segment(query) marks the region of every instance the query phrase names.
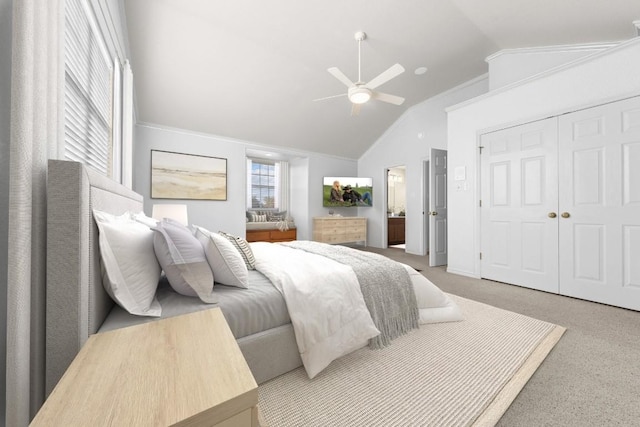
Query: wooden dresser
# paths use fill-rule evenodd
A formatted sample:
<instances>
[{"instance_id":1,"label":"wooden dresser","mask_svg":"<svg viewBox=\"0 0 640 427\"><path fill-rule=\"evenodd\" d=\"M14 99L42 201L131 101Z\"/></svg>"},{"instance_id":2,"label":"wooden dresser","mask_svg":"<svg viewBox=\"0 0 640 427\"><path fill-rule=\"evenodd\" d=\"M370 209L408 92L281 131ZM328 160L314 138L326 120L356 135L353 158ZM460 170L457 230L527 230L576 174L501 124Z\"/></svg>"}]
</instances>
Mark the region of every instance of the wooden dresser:
<instances>
[{"instance_id":1,"label":"wooden dresser","mask_svg":"<svg viewBox=\"0 0 640 427\"><path fill-rule=\"evenodd\" d=\"M296 228L291 228L288 230L282 231L278 229L264 229L246 230L246 240L249 242L263 241L272 242L276 242L291 241L296 240L297 236Z\"/></svg>"},{"instance_id":2,"label":"wooden dresser","mask_svg":"<svg viewBox=\"0 0 640 427\"><path fill-rule=\"evenodd\" d=\"M324 217L313 217L313 240L315 241L333 244L362 242L366 247L367 231L367 219L362 217L349 217L328 216Z\"/></svg>"},{"instance_id":3,"label":"wooden dresser","mask_svg":"<svg viewBox=\"0 0 640 427\"><path fill-rule=\"evenodd\" d=\"M30 426L93 426L191 426L250 427L258 426L258 387L219 307L93 335L81 349L32 422Z\"/></svg>"}]
</instances>

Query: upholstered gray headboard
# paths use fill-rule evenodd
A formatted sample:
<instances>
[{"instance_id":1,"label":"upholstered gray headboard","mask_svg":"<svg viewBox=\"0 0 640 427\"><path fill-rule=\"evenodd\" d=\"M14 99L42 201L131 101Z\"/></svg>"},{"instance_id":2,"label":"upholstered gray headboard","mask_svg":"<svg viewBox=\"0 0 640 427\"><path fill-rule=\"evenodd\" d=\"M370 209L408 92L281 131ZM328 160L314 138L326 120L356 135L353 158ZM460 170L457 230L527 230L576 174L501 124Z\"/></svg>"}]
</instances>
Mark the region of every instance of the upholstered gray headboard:
<instances>
[{"instance_id":1,"label":"upholstered gray headboard","mask_svg":"<svg viewBox=\"0 0 640 427\"><path fill-rule=\"evenodd\" d=\"M48 166L47 203L47 268L46 339L46 395L50 393L89 336L97 331L114 304L104 289L102 283L97 228L92 215L93 208L115 214L121 214L127 211L141 212L143 208L142 196L77 162L50 160Z\"/></svg>"}]
</instances>

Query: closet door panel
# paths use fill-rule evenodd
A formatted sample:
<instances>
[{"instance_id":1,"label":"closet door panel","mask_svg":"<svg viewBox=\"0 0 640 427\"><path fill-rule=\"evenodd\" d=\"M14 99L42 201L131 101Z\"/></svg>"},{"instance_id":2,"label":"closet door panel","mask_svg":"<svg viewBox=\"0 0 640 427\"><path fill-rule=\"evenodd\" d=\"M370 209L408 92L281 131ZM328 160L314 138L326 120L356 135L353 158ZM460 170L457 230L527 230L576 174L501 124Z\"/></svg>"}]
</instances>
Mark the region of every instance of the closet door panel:
<instances>
[{"instance_id":1,"label":"closet door panel","mask_svg":"<svg viewBox=\"0 0 640 427\"><path fill-rule=\"evenodd\" d=\"M640 206L640 142L629 143L623 144L623 204L629 206Z\"/></svg>"},{"instance_id":2,"label":"closet door panel","mask_svg":"<svg viewBox=\"0 0 640 427\"><path fill-rule=\"evenodd\" d=\"M552 292L558 292L558 271L557 218L550 217L549 213L557 213L557 118L552 118L490 133L481 136L481 198L482 202L481 213L481 276L486 278Z\"/></svg>"},{"instance_id":3,"label":"closet door panel","mask_svg":"<svg viewBox=\"0 0 640 427\"><path fill-rule=\"evenodd\" d=\"M623 286L632 289L636 289L640 290L640 263L637 259L637 254L640 253L640 226L625 226L623 229L624 249L623 247L624 259L624 269Z\"/></svg>"},{"instance_id":4,"label":"closet door panel","mask_svg":"<svg viewBox=\"0 0 640 427\"><path fill-rule=\"evenodd\" d=\"M640 257L640 238L636 232L640 227L640 131L640 98L633 98L561 116L559 120L559 212L566 214L559 218L560 293L576 297L633 309L640 310L640 288L637 284L639 274L636 266Z\"/></svg>"}]
</instances>

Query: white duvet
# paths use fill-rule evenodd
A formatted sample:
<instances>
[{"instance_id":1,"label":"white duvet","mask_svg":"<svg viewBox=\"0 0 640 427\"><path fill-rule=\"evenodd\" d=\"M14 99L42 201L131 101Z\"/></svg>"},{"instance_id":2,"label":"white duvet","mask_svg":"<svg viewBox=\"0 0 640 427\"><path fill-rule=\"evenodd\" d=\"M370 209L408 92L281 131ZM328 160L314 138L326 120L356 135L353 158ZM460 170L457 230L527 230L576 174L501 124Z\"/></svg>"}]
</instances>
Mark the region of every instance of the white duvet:
<instances>
[{"instance_id":1,"label":"white duvet","mask_svg":"<svg viewBox=\"0 0 640 427\"><path fill-rule=\"evenodd\" d=\"M300 355L309 378L313 378L334 360L364 346L368 340L380 334L372 320L364 301L356 275L352 268L322 256L280 245L264 242L251 243L256 262L256 269L269 278L284 297L294 330ZM453 301L430 281L410 267L405 265L413 282L418 304L421 324L462 320L462 314Z\"/></svg>"}]
</instances>

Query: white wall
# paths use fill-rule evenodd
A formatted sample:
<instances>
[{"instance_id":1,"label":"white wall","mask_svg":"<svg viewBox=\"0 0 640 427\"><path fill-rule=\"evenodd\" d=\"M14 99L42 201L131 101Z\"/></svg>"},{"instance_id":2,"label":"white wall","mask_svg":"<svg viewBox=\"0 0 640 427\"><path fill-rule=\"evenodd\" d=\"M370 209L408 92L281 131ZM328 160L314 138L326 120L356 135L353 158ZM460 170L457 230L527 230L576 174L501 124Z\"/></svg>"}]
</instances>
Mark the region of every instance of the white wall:
<instances>
[{"instance_id":1,"label":"white wall","mask_svg":"<svg viewBox=\"0 0 640 427\"><path fill-rule=\"evenodd\" d=\"M290 187L291 191L290 204L290 214L293 218L296 224L297 230L297 238L301 240L307 240L312 235L308 218L310 218L309 209L309 161L308 157L293 158L290 162Z\"/></svg>"},{"instance_id":2,"label":"white wall","mask_svg":"<svg viewBox=\"0 0 640 427\"><path fill-rule=\"evenodd\" d=\"M368 217L368 244L375 247L385 247L387 240L387 213L385 207L385 201L387 197L386 172L388 168L402 165L406 166L406 252L425 256L427 247L425 240L424 219L423 213L426 209L423 184L423 163L429 158L430 148L447 149L447 116L445 111L447 107L487 92L488 88L488 80L486 76L482 76L432 98L412 107L395 122L358 161L358 172L360 176L369 176L373 178L374 193L373 198L373 208L358 208L358 215Z\"/></svg>"},{"instance_id":3,"label":"white wall","mask_svg":"<svg viewBox=\"0 0 640 427\"><path fill-rule=\"evenodd\" d=\"M4 424L5 420L6 388L6 329L7 299L8 225L10 165L9 161L10 141L11 80L12 36L12 0L0 0L0 425Z\"/></svg>"},{"instance_id":4,"label":"white wall","mask_svg":"<svg viewBox=\"0 0 640 427\"><path fill-rule=\"evenodd\" d=\"M357 161L355 160L326 156L320 156L316 155L309 158L308 191L308 198L309 214L307 218L305 226L307 230L307 234L302 234L297 237L300 239L306 239L310 240L312 237L312 221L313 217L327 216L332 209L335 214L339 214L343 216L357 216L362 209L358 208L341 207L333 207L331 208L323 207L323 177L328 176L365 176L358 173L357 165Z\"/></svg>"},{"instance_id":5,"label":"white wall","mask_svg":"<svg viewBox=\"0 0 640 427\"><path fill-rule=\"evenodd\" d=\"M357 176L357 162L353 160L310 153L307 157L290 159L291 211L297 227L297 239L302 240L311 240L313 235L312 224L313 217L325 216L329 215L329 208L323 207L323 176ZM358 212L353 208L339 208L331 208L336 213L345 216L356 216Z\"/></svg>"},{"instance_id":6,"label":"white wall","mask_svg":"<svg viewBox=\"0 0 640 427\"><path fill-rule=\"evenodd\" d=\"M500 51L488 57L487 61L489 65L489 89L494 90L510 84L574 61L589 55L600 52L616 45L618 43L609 43L607 44L590 44L510 49Z\"/></svg>"},{"instance_id":7,"label":"white wall","mask_svg":"<svg viewBox=\"0 0 640 427\"><path fill-rule=\"evenodd\" d=\"M480 273L479 250L480 245L478 196L479 192L478 175L478 136L487 131L556 115L634 95L640 94L640 38L636 38L599 54L584 58L574 63L518 84L506 87L449 109L448 118L448 166L450 170L459 166L465 166L467 171L466 190L456 191L453 181L449 180L448 191L448 248L449 252L448 265L449 272L478 277Z\"/></svg>"},{"instance_id":8,"label":"white wall","mask_svg":"<svg viewBox=\"0 0 640 427\"><path fill-rule=\"evenodd\" d=\"M244 237L246 230L246 149L257 149L268 151L270 147L249 142L173 129L162 128L145 125L136 125L134 132L134 154L133 189L145 197L144 208L146 214L150 216L153 203L172 203L187 204L190 223L202 226L213 231L224 231ZM159 150L218 157L227 159L227 201L150 199L150 186L151 150ZM291 152L291 192L289 213L295 220L298 230L298 239L306 239L311 237L310 227L312 217L326 215L327 211L322 206L322 177L328 175L357 176L357 161L332 157L313 153ZM282 152L281 148L274 148L274 152ZM354 216L357 209L351 209ZM343 212L346 217L350 212Z\"/></svg>"}]
</instances>

